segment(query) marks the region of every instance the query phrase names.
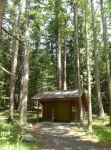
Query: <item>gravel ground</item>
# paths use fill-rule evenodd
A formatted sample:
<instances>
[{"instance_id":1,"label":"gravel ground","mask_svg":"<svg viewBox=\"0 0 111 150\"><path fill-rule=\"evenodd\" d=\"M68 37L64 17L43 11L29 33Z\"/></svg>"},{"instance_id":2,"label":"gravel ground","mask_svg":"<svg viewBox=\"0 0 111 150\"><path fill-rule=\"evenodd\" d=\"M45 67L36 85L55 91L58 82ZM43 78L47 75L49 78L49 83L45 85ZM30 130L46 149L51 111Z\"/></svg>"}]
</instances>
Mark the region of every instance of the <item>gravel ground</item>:
<instances>
[{"instance_id":1,"label":"gravel ground","mask_svg":"<svg viewBox=\"0 0 111 150\"><path fill-rule=\"evenodd\" d=\"M94 139L90 136L85 134L87 133L83 132L83 129L78 126L73 125L69 124L65 124L59 123L60 124L54 123L55 124L43 123L38 123L38 124L31 126L30 126L26 128L28 133L30 133L37 139L37 143L39 144L41 150L111 150L111 145L108 145L102 142L102 143L97 140L98 139Z\"/></svg>"}]
</instances>

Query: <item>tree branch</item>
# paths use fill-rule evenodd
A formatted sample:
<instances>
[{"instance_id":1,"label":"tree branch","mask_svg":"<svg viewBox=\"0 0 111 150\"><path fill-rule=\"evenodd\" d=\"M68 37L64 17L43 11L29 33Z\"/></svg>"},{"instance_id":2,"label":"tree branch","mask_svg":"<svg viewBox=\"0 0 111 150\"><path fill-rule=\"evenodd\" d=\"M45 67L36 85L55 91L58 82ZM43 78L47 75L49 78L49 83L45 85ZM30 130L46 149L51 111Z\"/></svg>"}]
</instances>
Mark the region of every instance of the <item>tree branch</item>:
<instances>
[{"instance_id":1,"label":"tree branch","mask_svg":"<svg viewBox=\"0 0 111 150\"><path fill-rule=\"evenodd\" d=\"M9 45L9 44L0 37L0 41L1 41L6 44Z\"/></svg>"},{"instance_id":2,"label":"tree branch","mask_svg":"<svg viewBox=\"0 0 111 150\"><path fill-rule=\"evenodd\" d=\"M1 53L4 54L5 54L6 57L9 61L9 54L5 52L4 52L0 52L0 54L1 56Z\"/></svg>"},{"instance_id":3,"label":"tree branch","mask_svg":"<svg viewBox=\"0 0 111 150\"><path fill-rule=\"evenodd\" d=\"M2 18L6 20L13 25L16 25L14 23L10 21L11 20L6 17L6 16L2 16L4 17Z\"/></svg>"},{"instance_id":4,"label":"tree branch","mask_svg":"<svg viewBox=\"0 0 111 150\"><path fill-rule=\"evenodd\" d=\"M20 39L16 36L11 33L4 28L2 27L1 29L11 36L17 40L24 42L23 41L25 40Z\"/></svg>"},{"instance_id":5,"label":"tree branch","mask_svg":"<svg viewBox=\"0 0 111 150\"><path fill-rule=\"evenodd\" d=\"M2 81L0 81L0 84L5 85L3 84L7 84Z\"/></svg>"},{"instance_id":6,"label":"tree branch","mask_svg":"<svg viewBox=\"0 0 111 150\"><path fill-rule=\"evenodd\" d=\"M1 70L8 74L9 75L16 76L16 75L10 72L3 67L0 67L0 71Z\"/></svg>"},{"instance_id":7,"label":"tree branch","mask_svg":"<svg viewBox=\"0 0 111 150\"><path fill-rule=\"evenodd\" d=\"M47 5L41 2L39 1L41 0L37 0L38 3L43 5Z\"/></svg>"}]
</instances>

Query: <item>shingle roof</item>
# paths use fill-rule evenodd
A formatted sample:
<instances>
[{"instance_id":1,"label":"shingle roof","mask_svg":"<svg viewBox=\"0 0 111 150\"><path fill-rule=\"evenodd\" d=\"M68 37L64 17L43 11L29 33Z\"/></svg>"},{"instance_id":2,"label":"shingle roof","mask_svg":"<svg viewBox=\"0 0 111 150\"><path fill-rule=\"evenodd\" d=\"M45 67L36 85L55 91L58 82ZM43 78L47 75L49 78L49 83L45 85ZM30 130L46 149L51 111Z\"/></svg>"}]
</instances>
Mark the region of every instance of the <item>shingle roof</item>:
<instances>
[{"instance_id":1,"label":"shingle roof","mask_svg":"<svg viewBox=\"0 0 111 150\"><path fill-rule=\"evenodd\" d=\"M36 100L44 100L48 99L46 100L55 99L68 99L79 98L79 94L78 90L64 90L60 91L54 91L40 92L36 94L36 95L31 98L31 99ZM82 97L82 93L83 93L81 89L81 95Z\"/></svg>"}]
</instances>

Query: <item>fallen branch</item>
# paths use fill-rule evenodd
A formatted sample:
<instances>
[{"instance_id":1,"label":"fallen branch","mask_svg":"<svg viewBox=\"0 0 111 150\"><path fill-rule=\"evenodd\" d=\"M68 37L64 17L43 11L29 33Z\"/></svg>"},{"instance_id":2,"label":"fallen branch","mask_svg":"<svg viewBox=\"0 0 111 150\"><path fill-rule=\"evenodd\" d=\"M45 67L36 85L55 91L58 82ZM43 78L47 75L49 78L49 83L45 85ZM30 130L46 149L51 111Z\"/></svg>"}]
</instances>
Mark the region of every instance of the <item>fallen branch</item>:
<instances>
[{"instance_id":1,"label":"fallen branch","mask_svg":"<svg viewBox=\"0 0 111 150\"><path fill-rule=\"evenodd\" d=\"M23 41L22 42L25 40L20 39L16 36L11 33L5 29L6 28L1 27L2 30L14 38L19 41Z\"/></svg>"},{"instance_id":2,"label":"fallen branch","mask_svg":"<svg viewBox=\"0 0 111 150\"><path fill-rule=\"evenodd\" d=\"M1 70L10 75L15 76L16 76L16 75L10 72L3 67L0 67L0 71Z\"/></svg>"}]
</instances>

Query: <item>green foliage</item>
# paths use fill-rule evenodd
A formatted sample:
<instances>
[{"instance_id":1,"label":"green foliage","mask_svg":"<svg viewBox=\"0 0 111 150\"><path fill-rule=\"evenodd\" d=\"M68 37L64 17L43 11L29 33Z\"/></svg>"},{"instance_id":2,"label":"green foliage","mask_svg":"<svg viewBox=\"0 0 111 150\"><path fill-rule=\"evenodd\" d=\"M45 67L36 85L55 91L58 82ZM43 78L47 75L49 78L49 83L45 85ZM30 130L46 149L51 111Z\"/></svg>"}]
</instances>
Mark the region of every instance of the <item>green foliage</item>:
<instances>
[{"instance_id":1,"label":"green foliage","mask_svg":"<svg viewBox=\"0 0 111 150\"><path fill-rule=\"evenodd\" d=\"M58 89L57 72L57 56L58 58L57 51L57 28L59 23L61 30L62 56L62 68L64 63L63 57L64 43L64 38L66 35L67 59L67 88L72 90L74 86L73 80L74 52L74 27L72 7L74 1L65 0L48 0L46 5L41 5L37 0L31 0L30 9L30 42L29 53L30 65L29 88L28 95L29 97L28 108L34 105L30 101L30 99L36 92L41 91L54 90ZM80 52L80 70L82 87L87 90L87 82L86 75L87 71L86 68L85 35L85 26L84 1L75 1L79 3L78 8L77 17L78 15L77 29L78 27L78 40ZM99 4L95 2L98 8L96 8L95 13L96 17L98 40L99 59L100 65L100 71L101 87L103 104L106 112L108 113L108 96L107 81L106 68L105 55L103 49L102 34L100 13ZM93 112L97 113L98 109L98 104L96 98L95 85L95 81L94 66L95 68L93 53L93 40L92 36L91 15L91 9L89 4L88 10L89 14L89 26L88 30L89 34L90 63L91 74L92 92L92 100ZM2 34L3 39L8 43L8 45L4 43L0 43L0 66L4 66L7 70L11 70L12 48L12 44L13 38L4 32ZM3 21L3 25L10 33L15 34L14 30L16 26L17 22L17 17L19 5L20 0L15 0L12 2L9 0L6 10L5 14L9 20L5 19ZM3 105L9 104L9 100L7 98L9 97L10 81L10 76L1 71L0 72L0 81L6 84L0 84L0 105L6 107ZM16 110L18 107L19 99L20 83L21 79L23 52L24 44L20 40L19 47L18 66L17 70L16 81L16 87L15 92L18 98L15 98L16 104ZM108 27L110 27L111 18L110 5L107 0L105 4L104 3L106 16L108 21ZM22 7L21 23L20 28L20 38L23 37L24 33L25 18L24 7ZM110 32L108 33L109 43L109 55L111 59Z\"/></svg>"},{"instance_id":2,"label":"green foliage","mask_svg":"<svg viewBox=\"0 0 111 150\"><path fill-rule=\"evenodd\" d=\"M109 116L105 116L105 118L104 119L100 119L100 121L97 117L93 117L93 132L94 136L100 140L101 141L105 141L110 143L111 139L111 128L109 125L108 127L109 121Z\"/></svg>"},{"instance_id":3,"label":"green foliage","mask_svg":"<svg viewBox=\"0 0 111 150\"><path fill-rule=\"evenodd\" d=\"M6 121L1 121L0 124L0 131L1 131L5 132L3 131L9 132L11 128L11 124L8 124L4 122Z\"/></svg>"},{"instance_id":4,"label":"green foliage","mask_svg":"<svg viewBox=\"0 0 111 150\"><path fill-rule=\"evenodd\" d=\"M4 113L5 112L1 113L0 114L0 150L8 150L6 149L11 150L32 150L34 149L39 150L38 146L36 145L39 145L35 142L28 142L30 143L22 142L21 139L21 135L25 133L25 130L20 127L22 126L20 126L18 121L16 121L12 124L6 122L8 121L2 119L1 117L6 117L7 113L8 112Z\"/></svg>"}]
</instances>

